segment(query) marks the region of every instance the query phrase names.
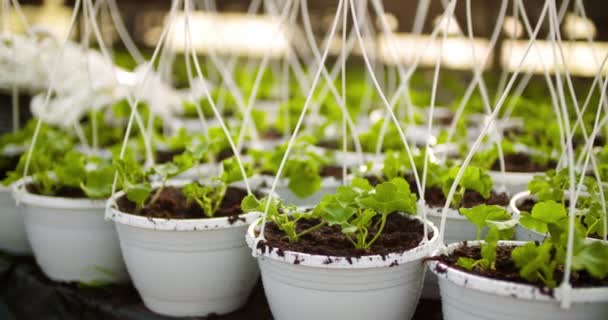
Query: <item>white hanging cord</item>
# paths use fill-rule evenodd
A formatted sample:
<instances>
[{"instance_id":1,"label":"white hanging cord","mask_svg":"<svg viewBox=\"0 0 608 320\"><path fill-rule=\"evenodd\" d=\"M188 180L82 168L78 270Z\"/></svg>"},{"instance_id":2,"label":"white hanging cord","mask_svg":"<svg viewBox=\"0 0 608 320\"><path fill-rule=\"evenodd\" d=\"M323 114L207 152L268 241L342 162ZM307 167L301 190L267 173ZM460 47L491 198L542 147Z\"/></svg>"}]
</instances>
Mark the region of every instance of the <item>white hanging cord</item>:
<instances>
[{"instance_id":1,"label":"white hanging cord","mask_svg":"<svg viewBox=\"0 0 608 320\"><path fill-rule=\"evenodd\" d=\"M248 194L252 194L251 188L249 182L249 180L240 155L237 150L236 146L227 127L212 98L210 92L207 87L197 56L193 46L190 46L190 55L194 62L195 69L198 77L203 80L201 83L209 104L225 135L233 152L239 168L243 177L243 180ZM188 27L191 12L190 8L191 0L185 0L184 6L186 27ZM192 41L191 34L190 36L190 41Z\"/></svg>"},{"instance_id":2,"label":"white hanging cord","mask_svg":"<svg viewBox=\"0 0 608 320\"><path fill-rule=\"evenodd\" d=\"M139 114L138 107L143 87L136 93L135 102L127 92L126 98L131 108L131 111L123 139L123 141L119 155L119 159L123 159L128 145L129 137L132 129L133 121L137 122L143 136L147 157L147 166L153 162L153 157L151 153L151 147L148 140L143 123ZM158 43L155 48L150 61L145 67L142 82L142 87L146 86L149 75L163 44L172 25L175 17L180 0L174 0L171 5L165 26L163 28ZM95 34L106 63L113 66L112 60L102 40L99 27L94 19L92 27ZM111 195L115 195L118 179L118 173L115 172ZM105 219L109 219L111 213L110 209L111 203L109 200L106 206ZM115 73L113 73L115 82L118 83Z\"/></svg>"},{"instance_id":3,"label":"white hanging cord","mask_svg":"<svg viewBox=\"0 0 608 320\"><path fill-rule=\"evenodd\" d=\"M602 75L603 66L597 70L601 70L595 76L588 94L585 100L582 108L580 112L581 114L585 114L587 108L590 101L595 87L599 81L598 89L604 86L604 81ZM590 34L589 33L586 37L587 42L591 45L593 54L593 58L596 65L600 64L599 63L599 57L597 56L596 47L597 47ZM575 12L578 12L583 19L587 19L586 11L581 0L576 0L575 5ZM582 117L579 117L575 123L572 131L575 133L579 125L584 125ZM608 110L608 102L605 98L603 101L603 105L606 110ZM579 166L583 156L582 153L577 162L577 166ZM595 157L596 156L592 155L592 161L595 161ZM600 91L600 95L605 93ZM598 108L602 108L601 104ZM601 64L603 65L605 59Z\"/></svg>"},{"instance_id":4,"label":"white hanging cord","mask_svg":"<svg viewBox=\"0 0 608 320\"><path fill-rule=\"evenodd\" d=\"M87 53L89 49L90 36L89 19L96 19L96 16L94 12L89 12L88 7L89 6L83 5L82 12L82 17L83 31L81 34L81 38L80 49L85 58L83 62L87 78L87 88L89 96L93 96L93 88L90 64L90 55ZM90 119L92 127L92 140L93 150L97 152L97 143L98 137L96 116L93 115L93 107L91 104L89 114L91 115ZM90 147L84 133L83 133L79 135L87 151ZM82 130L77 122L76 126L78 134ZM102 3L99 0L98 3Z\"/></svg>"},{"instance_id":5,"label":"white hanging cord","mask_svg":"<svg viewBox=\"0 0 608 320\"><path fill-rule=\"evenodd\" d=\"M399 87L390 100L390 107L392 111L396 104L405 92L409 97L409 82L411 77L417 68L420 62L422 57L427 51L431 43L435 41L438 33L441 29L443 19L447 19L444 14L440 19L440 23L437 24L430 35L423 48L416 56L414 61L405 72L405 74L401 74L401 82ZM384 138L391 120L389 114L385 115L383 125L381 129L376 147L376 154L381 155ZM406 103L411 103L408 96L406 98Z\"/></svg>"},{"instance_id":6,"label":"white hanging cord","mask_svg":"<svg viewBox=\"0 0 608 320\"><path fill-rule=\"evenodd\" d=\"M81 3L81 0L76 0L70 21L70 23L62 45L57 55L56 56L55 61L59 61L63 56L64 50L67 43L76 23ZM30 164L33 151L36 145L42 122L42 118L39 118L36 125L28 151L24 168L24 172L23 176L27 176L29 169ZM50 75L49 87L47 88L43 105L44 106L43 110L47 109L49 105L51 95L55 87L56 78L57 70L59 63L55 63L52 67L52 71L53 71Z\"/></svg>"},{"instance_id":7,"label":"white hanging cord","mask_svg":"<svg viewBox=\"0 0 608 320\"><path fill-rule=\"evenodd\" d=\"M441 65L441 60L443 52L443 49L451 21L455 7L457 3L457 0L453 0L448 5L444 12L447 17L446 23L446 27L443 31L436 62L435 65L432 85L430 107L428 119L427 136L425 145L424 160L422 176L421 187L418 191L420 196L420 200L423 213L423 218L426 222L426 210L425 197L426 179L428 171L430 140L429 138L432 134L432 127L439 77L439 73ZM427 240L427 230L426 223L424 223L424 235L423 239Z\"/></svg>"},{"instance_id":8,"label":"white hanging cord","mask_svg":"<svg viewBox=\"0 0 608 320\"><path fill-rule=\"evenodd\" d=\"M305 45L302 45L298 40L292 43L293 47L288 45L286 48L288 54L286 56L291 67L294 73L295 78L300 89L302 94L306 93L310 86L309 82L310 78L307 74L302 64L298 58L298 53L295 49ZM290 32L289 35L293 37L293 32L297 24L296 19L298 16L298 10L294 9L291 14L292 14L289 19ZM269 12L274 15L278 15L273 1L267 1L268 7ZM294 4L294 6L298 6Z\"/></svg>"},{"instance_id":9,"label":"white hanging cord","mask_svg":"<svg viewBox=\"0 0 608 320\"><path fill-rule=\"evenodd\" d=\"M390 29L383 6L381 1L377 0L372 0L373 8L376 14L381 19L379 19L382 30L387 39L387 43L389 44L390 53L394 58L397 69L407 88L405 98L405 103L408 115L409 122L414 124L414 109L409 94L409 79L411 75L407 75L409 71L406 72L398 56L398 51L395 45L396 40L393 33ZM411 35L417 35L421 33L427 17L428 9L430 4L430 0L421 0L418 4ZM383 126L383 132L386 133L386 128ZM394 92L394 96L398 96L398 92ZM385 134L381 134L382 138ZM424 50L426 52L426 46ZM382 143L378 143L379 146Z\"/></svg>"},{"instance_id":10,"label":"white hanging cord","mask_svg":"<svg viewBox=\"0 0 608 320\"><path fill-rule=\"evenodd\" d=\"M262 222L259 235L256 238L252 247L252 255L257 255L257 245L260 241L265 240L264 233L265 226L270 205L279 180L280 180L286 163L307 111L319 80L327 57L330 49L331 43L334 38L338 23L341 14L342 8L347 0L340 0L337 7L335 16L332 23L324 51L315 73L310 91L309 91L302 109L300 116L288 143L286 149L267 197L267 203L262 218Z\"/></svg>"},{"instance_id":11,"label":"white hanging cord","mask_svg":"<svg viewBox=\"0 0 608 320\"><path fill-rule=\"evenodd\" d=\"M20 120L19 95L19 91L15 80L11 85L12 125L12 132L18 132L20 125ZM10 10L10 0L2 0L1 12L2 22L2 33L9 34ZM16 61L17 50L14 44L12 50L13 61ZM15 63L13 70L14 75L12 79L17 79L18 69ZM11 33L11 37L14 43L15 38L14 33ZM28 26L23 25L27 30Z\"/></svg>"},{"instance_id":12,"label":"white hanging cord","mask_svg":"<svg viewBox=\"0 0 608 320\"><path fill-rule=\"evenodd\" d=\"M506 83L509 74L509 70L503 69L501 71L493 102L496 103L496 102L500 95L500 93L504 91L504 87ZM519 2L513 1L512 14L515 21L520 21L518 16L519 12L517 7ZM516 37L516 32L511 32L509 36L509 40L513 43ZM508 50L507 56L511 56L513 52L513 47L511 46Z\"/></svg>"},{"instance_id":13,"label":"white hanging cord","mask_svg":"<svg viewBox=\"0 0 608 320\"><path fill-rule=\"evenodd\" d=\"M356 153L360 164L364 163L362 147L357 132L356 126L346 106L346 99L342 98L335 86L335 80L341 67L345 62L353 47L344 46L336 64L336 68L331 72L336 71L336 74L329 74L325 67L320 68L325 81L325 86L331 93L341 110L347 125L347 129L349 129L351 133ZM303 22L308 41L318 65L324 66L324 62L321 58L318 46L314 40L314 36L310 22L310 18L308 10L307 0L300 0L301 9ZM325 96L322 94L317 102L322 102ZM329 38L324 42L329 46L331 40ZM315 112L311 112L311 116L315 116ZM356 39L353 36L353 44ZM353 23L357 23L355 20Z\"/></svg>"},{"instance_id":14,"label":"white hanging cord","mask_svg":"<svg viewBox=\"0 0 608 320\"><path fill-rule=\"evenodd\" d=\"M559 127L560 141L565 141L565 131L563 127L562 116L561 111L558 105L559 105L558 95L551 78L549 68L542 58L542 54L539 47L535 45L535 51L537 55L540 64L544 72L544 76L548 87L552 103L552 106L556 115L557 121ZM525 29L528 35L531 36L533 32L532 28L523 4L520 0L517 0L519 3L518 7L523 20ZM550 40L549 35L546 39Z\"/></svg>"},{"instance_id":15,"label":"white hanging cord","mask_svg":"<svg viewBox=\"0 0 608 320\"><path fill-rule=\"evenodd\" d=\"M488 52L485 56L480 64L474 64L474 73L472 81L469 84L463 96L451 122L447 132L447 141L451 141L455 132L458 121L462 115L466 106L476 87L480 81L483 81L483 68L489 61L489 59L495 47L502 28L507 9L508 0L502 0L498 17L490 38L488 46ZM467 23L469 30L470 39L472 39L472 27L469 26L471 18L469 10L467 13ZM485 111L489 113L490 109ZM446 155L444 155L444 161L445 159ZM515 2L513 6L516 6ZM476 62L476 59L472 60ZM472 48L473 44L471 44Z\"/></svg>"},{"instance_id":16,"label":"white hanging cord","mask_svg":"<svg viewBox=\"0 0 608 320\"><path fill-rule=\"evenodd\" d=\"M251 113L255 103L257 92L270 57L269 53L263 56L263 58L259 68L258 69L251 93L250 94L247 104L244 110L243 121L241 124L241 128L239 132L239 136L237 142L237 149L239 153L242 149L245 138L245 132L249 126L253 132L257 130L254 122L251 126L248 125L251 120ZM285 23L291 10L297 11L297 7L292 0L288 0L280 17L274 32L275 36L278 35L281 29Z\"/></svg>"},{"instance_id":17,"label":"white hanging cord","mask_svg":"<svg viewBox=\"0 0 608 320\"><path fill-rule=\"evenodd\" d=\"M191 89L195 84L193 83L194 79L192 68L192 64L189 53L190 51L190 47L192 46L189 26L185 26L184 39L185 48L184 53L184 57L188 81L188 85ZM200 97L195 97L193 90L189 90L188 93L189 100L194 103L198 118L201 122L202 126L202 132L205 138L209 138L209 125L200 105ZM211 160L215 161L214 155ZM187 22L189 25L189 21L185 21L185 25ZM204 81L202 78L198 80Z\"/></svg>"},{"instance_id":18,"label":"white hanging cord","mask_svg":"<svg viewBox=\"0 0 608 320\"><path fill-rule=\"evenodd\" d=\"M342 16L342 27L341 50L341 70L341 86L342 102L346 103L346 39L348 16L347 6L345 5L343 9ZM345 155L348 147L347 144L347 122L348 112L344 113L343 111L342 128L342 137L343 151ZM347 170L346 161L342 161L342 184L346 186Z\"/></svg>"},{"instance_id":19,"label":"white hanging cord","mask_svg":"<svg viewBox=\"0 0 608 320\"><path fill-rule=\"evenodd\" d=\"M515 90L513 92L512 97L514 97L509 103L503 115L503 118L508 119L514 110L523 92L532 78L533 74L528 72L522 79ZM559 13L559 17L560 25L563 20L567 11L569 4L569 0L565 0L561 5ZM519 12L521 12L521 8L524 5L520 3L520 8ZM518 20L517 16L515 16L515 19ZM524 11L525 13L525 6Z\"/></svg>"},{"instance_id":20,"label":"white hanging cord","mask_svg":"<svg viewBox=\"0 0 608 320\"><path fill-rule=\"evenodd\" d=\"M421 189L420 181L409 145L404 133L403 129L399 123L399 121L393 111L391 105L382 91L379 83L373 71L371 62L365 49L364 44L358 24L356 21L356 15L353 8L351 8L351 14L353 17L354 23L354 27L364 60L365 64L367 68L373 83L378 93L392 120L395 125L397 130L406 150L411 165L413 169L413 173L415 177L418 190Z\"/></svg>"},{"instance_id":21,"label":"white hanging cord","mask_svg":"<svg viewBox=\"0 0 608 320\"><path fill-rule=\"evenodd\" d=\"M14 11L17 15L18 16L21 23L25 29L27 34L31 34L31 29L30 31L31 26L27 18L23 12L18 0L10 0L12 3Z\"/></svg>"},{"instance_id":22,"label":"white hanging cord","mask_svg":"<svg viewBox=\"0 0 608 320\"><path fill-rule=\"evenodd\" d=\"M442 210L442 214L440 226L440 241L441 245L444 245L445 228L447 217L447 213L451 202L459 182L462 177L464 171L469 164L473 156L480 146L482 141L503 105L506 98L514 83L529 52L536 39L538 33L547 12L550 0L546 0L542 10L536 27L527 45L523 55L519 62L517 67L513 71L511 78L507 84L503 93L492 112L488 117L489 118L478 137L475 141L463 162L451 187Z\"/></svg>"},{"instance_id":23,"label":"white hanging cord","mask_svg":"<svg viewBox=\"0 0 608 320\"><path fill-rule=\"evenodd\" d=\"M475 72L479 78L479 89L485 111L488 115L491 111L490 100L486 85L482 75L482 65L474 65ZM499 127L495 126L496 130L493 141L497 149L498 154L499 168L500 172L504 175L505 171L505 165L504 154L501 141L502 137ZM472 23L471 0L466 0L467 20L467 31L469 39L471 43L471 52L473 61L477 61L475 49L473 42L473 30ZM506 189L505 179L499 179L499 184L498 191L505 191ZM503 15L497 23L496 27L502 25ZM506 10L506 1L503 1L504 7Z\"/></svg>"},{"instance_id":24,"label":"white hanging cord","mask_svg":"<svg viewBox=\"0 0 608 320\"><path fill-rule=\"evenodd\" d=\"M117 5L116 0L106 0L109 9L110 15L116 30L122 42L129 53L133 58L138 65L145 63L145 59L133 41L127 29L121 16L120 11Z\"/></svg>"},{"instance_id":25,"label":"white hanging cord","mask_svg":"<svg viewBox=\"0 0 608 320\"><path fill-rule=\"evenodd\" d=\"M598 189L603 216L602 217L603 230L608 230L608 224L606 203L604 193L604 185L601 177L599 171L593 151L593 143L598 133L600 128L604 126L604 122L608 120L608 116L604 116L602 123L600 125L600 117L602 109L602 105L605 100L605 93L608 86L608 82L604 82L603 89L602 89L594 123L594 126L589 139L581 152L581 157L585 155L584 163L581 167L581 173L586 173L590 159L592 163L592 169L597 182L598 182ZM576 190L575 199L577 199L582 190L585 174L581 174ZM602 62L599 73L600 75L608 59L608 53ZM603 241L607 241L608 232L604 232L602 237Z\"/></svg>"},{"instance_id":26,"label":"white hanging cord","mask_svg":"<svg viewBox=\"0 0 608 320\"><path fill-rule=\"evenodd\" d=\"M12 132L15 133L19 130L20 126L20 118L19 95L19 90L17 86L17 78L18 72L17 64L15 64L13 70L13 79L15 79L11 86L11 92L12 114ZM3 32L9 33L8 29L10 4L8 0L3 0L2 5L3 8L2 13L2 19L4 20L3 27ZM13 61L16 61L17 51L16 45L13 45L12 52L12 57ZM14 33L10 36L12 37L14 43L15 38Z\"/></svg>"},{"instance_id":27,"label":"white hanging cord","mask_svg":"<svg viewBox=\"0 0 608 320\"><path fill-rule=\"evenodd\" d=\"M569 308L571 303L571 293L570 274L572 266L572 262L574 239L574 229L576 204L575 191L575 184L574 151L573 151L569 117L562 85L561 74L562 67L567 70L566 62L561 51L561 46L559 25L557 19L557 14L555 0L550 1L550 32L552 39L552 48L555 65L555 77L563 115L563 120L567 138L565 144L566 149L569 178L569 207L568 234L566 254L566 260L563 279L559 288L562 293L561 300L561 308ZM566 70L566 78L568 78L568 74ZM560 46L559 51L556 47ZM560 58L562 63L560 66Z\"/></svg>"},{"instance_id":28,"label":"white hanging cord","mask_svg":"<svg viewBox=\"0 0 608 320\"><path fill-rule=\"evenodd\" d=\"M137 109L142 95L141 93L147 85L150 72L158 54L159 46L155 50L150 63L144 71L142 83L135 95L136 97L135 102L129 93L124 94L131 109L131 113L134 113L133 117L141 132L144 143L147 165L151 165L153 163L154 159L152 152L152 148L149 137L145 134L146 130L142 119ZM112 58L103 40L103 37L96 19L91 19L91 26L103 57L108 68L113 69L115 68ZM130 130L126 132L124 142L121 151L121 159L126 149L126 143L127 139L130 135ZM85 0L84 5L88 5L91 12L94 12L92 0ZM164 29L160 38L159 44L162 44L167 33L168 29ZM112 73L113 80L115 84L120 85L116 75L113 71ZM171 14L175 15L175 11L171 11L169 17L172 18Z\"/></svg>"}]
</instances>

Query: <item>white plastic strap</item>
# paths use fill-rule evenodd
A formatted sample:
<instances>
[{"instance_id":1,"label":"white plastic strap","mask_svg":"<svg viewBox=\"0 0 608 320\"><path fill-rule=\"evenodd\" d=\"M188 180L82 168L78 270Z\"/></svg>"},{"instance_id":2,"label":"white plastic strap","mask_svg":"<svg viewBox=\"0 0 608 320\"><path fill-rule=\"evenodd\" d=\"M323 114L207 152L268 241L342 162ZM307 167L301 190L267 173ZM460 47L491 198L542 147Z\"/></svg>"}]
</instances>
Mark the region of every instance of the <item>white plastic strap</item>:
<instances>
[{"instance_id":1,"label":"white plastic strap","mask_svg":"<svg viewBox=\"0 0 608 320\"><path fill-rule=\"evenodd\" d=\"M64 49L75 26L78 15L79 9L80 11L81 0L76 0L70 21L69 27L65 37L62 45L54 61L59 61L63 58ZM42 122L42 117L37 122L28 151L24 168L24 172L23 176L26 177L28 173L32 155L33 151L34 151L39 134ZM57 70L59 63L55 63L52 67L52 72L50 75L50 79L48 88L47 88L43 104L44 108L42 108L43 110L48 108L50 102L50 98L55 87Z\"/></svg>"},{"instance_id":2,"label":"white plastic strap","mask_svg":"<svg viewBox=\"0 0 608 320\"><path fill-rule=\"evenodd\" d=\"M210 90L206 86L206 81L202 81L203 90L205 93L210 106L214 113L228 141L243 177L243 180L248 194L252 193L248 178L240 155L238 152L235 144L228 129L211 96ZM205 80L193 46L190 46L190 55L194 62L195 69L197 73L198 78ZM191 0L185 0L184 9L185 12L186 30L189 34L188 25L191 13L190 6ZM193 40L189 37L191 42ZM193 79L189 79L190 82Z\"/></svg>"},{"instance_id":3,"label":"white plastic strap","mask_svg":"<svg viewBox=\"0 0 608 320\"><path fill-rule=\"evenodd\" d=\"M328 37L329 41L327 43L314 77L311 88L307 96L301 112L300 116L288 143L286 150L278 169L267 197L267 204L262 216L262 223L259 235L255 238L253 247L252 255L257 256L257 244L264 239L264 231L269 208L279 180L280 180L286 163L307 111L316 87L320 78L329 50L336 31L342 8L347 0L340 0L336 12Z\"/></svg>"},{"instance_id":4,"label":"white plastic strap","mask_svg":"<svg viewBox=\"0 0 608 320\"><path fill-rule=\"evenodd\" d=\"M356 126L346 107L346 99L339 94L334 84L334 81L340 69L352 51L352 46L347 45L343 47L341 53L336 64L336 67L330 75L325 68L320 69L325 81L325 89L329 90L336 101L341 110L347 125L347 129L349 129L351 133L355 149L360 161L360 164L363 164L362 147L357 132ZM306 35L314 56L317 61L321 61L321 55L314 39L310 22L306 0L301 0L301 9L303 22ZM317 103L321 103L325 97L323 91ZM315 111L311 112L311 116L315 117Z\"/></svg>"},{"instance_id":5,"label":"white plastic strap","mask_svg":"<svg viewBox=\"0 0 608 320\"><path fill-rule=\"evenodd\" d=\"M488 122L484 126L480 134L474 143L464 160L446 198L446 202L442 210L442 214L440 226L440 244L444 245L445 228L447 217L447 212L459 182L462 177L464 171L469 164L473 156L480 146L483 138L485 136L497 115L500 111L508 94L511 89L530 50L536 39L536 38L546 14L550 0L546 0L540 15L538 23L527 45L521 60L515 69L501 96L492 112L489 116Z\"/></svg>"}]
</instances>

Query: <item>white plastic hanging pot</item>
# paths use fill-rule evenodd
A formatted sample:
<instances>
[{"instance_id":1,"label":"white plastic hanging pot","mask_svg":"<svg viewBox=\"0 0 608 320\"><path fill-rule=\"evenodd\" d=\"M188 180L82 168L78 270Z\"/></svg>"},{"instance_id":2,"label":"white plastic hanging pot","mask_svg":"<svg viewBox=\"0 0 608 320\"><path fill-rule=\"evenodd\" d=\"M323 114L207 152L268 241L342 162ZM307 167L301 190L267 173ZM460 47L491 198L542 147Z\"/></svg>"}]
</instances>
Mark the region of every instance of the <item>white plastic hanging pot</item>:
<instances>
[{"instance_id":1,"label":"white plastic hanging pot","mask_svg":"<svg viewBox=\"0 0 608 320\"><path fill-rule=\"evenodd\" d=\"M112 224L104 220L105 200L77 199L45 196L29 193L25 187L29 180L23 179L14 184L14 197L22 207L26 233L37 263L48 277L55 281L60 281L90 283L119 283L128 281L128 277L121 254L115 229Z\"/></svg>"},{"instance_id":2,"label":"white plastic hanging pot","mask_svg":"<svg viewBox=\"0 0 608 320\"><path fill-rule=\"evenodd\" d=\"M445 229L444 242L448 244L469 240L475 240L477 237L477 228L464 216L459 213L458 210L449 207L447 211L447 216ZM422 291L422 298L429 299L439 299L440 296L437 278L431 273L425 273L424 285ZM441 217L442 207L427 207L426 208L427 219L437 226L439 226L441 222Z\"/></svg>"},{"instance_id":3,"label":"white plastic hanging pot","mask_svg":"<svg viewBox=\"0 0 608 320\"><path fill-rule=\"evenodd\" d=\"M590 320L605 319L608 314L608 287L594 288L573 288L571 294L571 307L567 309L560 308L560 299L563 293L558 289L554 290L554 297L535 286L504 281L478 276L446 265L437 261L428 261L429 270L439 278L444 320L477 319L510 320L517 319L554 320ZM434 254L451 253L464 243L449 244L446 250L439 250ZM501 241L499 245L522 245L526 242L514 241ZM479 242L468 242L468 246L477 246Z\"/></svg>"},{"instance_id":4,"label":"white plastic hanging pot","mask_svg":"<svg viewBox=\"0 0 608 320\"><path fill-rule=\"evenodd\" d=\"M312 207L319 203L324 195L335 193L340 185L342 185L342 181L332 177L324 177L321 184L321 188L311 195L305 198L301 198L291 191L288 186L288 179L280 179L275 190L275 194L282 200L284 204L290 204L299 207ZM271 187L274 179L274 176L260 175L260 177L266 187L261 190L265 193L269 193Z\"/></svg>"},{"instance_id":5,"label":"white plastic hanging pot","mask_svg":"<svg viewBox=\"0 0 608 320\"><path fill-rule=\"evenodd\" d=\"M29 255L32 251L29 243L27 237L24 224L23 217L12 196L12 192L11 187L0 186L0 249L8 252L12 254L23 255Z\"/></svg>"},{"instance_id":6,"label":"white plastic hanging pot","mask_svg":"<svg viewBox=\"0 0 608 320\"><path fill-rule=\"evenodd\" d=\"M256 249L265 292L274 318L279 320L340 319L358 320L381 319L386 320L411 318L416 308L422 283L423 269L422 259L428 256L437 246L438 232L432 223L428 222L429 230L433 232L433 237L428 242L410 250L385 256L373 255L348 260L342 257L334 257L286 251L271 250L267 247ZM254 246L255 234L259 229L259 219L250 226L247 235L247 242L250 247Z\"/></svg>"},{"instance_id":7,"label":"white plastic hanging pot","mask_svg":"<svg viewBox=\"0 0 608 320\"><path fill-rule=\"evenodd\" d=\"M540 233L536 231L526 228L520 224L517 224L515 228L515 240L522 241L535 241L542 242L548 235ZM535 196L530 194L530 191L525 191L515 194L510 201L509 205L509 209L512 213L514 219L519 219L521 211L518 207L526 200L535 200ZM592 241L601 241L595 238L588 237L585 239Z\"/></svg>"},{"instance_id":8,"label":"white plastic hanging pot","mask_svg":"<svg viewBox=\"0 0 608 320\"><path fill-rule=\"evenodd\" d=\"M544 172L534 172L530 173L526 172L504 172L491 170L487 172L489 174L493 181L496 181L496 185L500 185L504 184L507 193L512 194L518 193L527 189L528 183L532 180L534 176L544 174Z\"/></svg>"},{"instance_id":9,"label":"white plastic hanging pot","mask_svg":"<svg viewBox=\"0 0 608 320\"><path fill-rule=\"evenodd\" d=\"M524 227L518 223L515 228L515 240L522 241L537 241L542 242L546 236L533 230L528 229ZM511 199L509 205L509 209L512 213L514 218L519 219L521 211L517 208L526 200L536 198L528 191L523 191L514 195Z\"/></svg>"},{"instance_id":10,"label":"white plastic hanging pot","mask_svg":"<svg viewBox=\"0 0 608 320\"><path fill-rule=\"evenodd\" d=\"M111 211L110 219L115 222L119 236L121 249L131 278L145 305L152 311L169 316L205 316L209 314L225 314L233 311L245 304L257 280L259 273L257 265L245 243L243 237L249 224L258 217L257 213L244 214L232 224L227 217L203 219L170 219L150 218L122 212L117 209L116 200L123 196L124 192L119 192L110 199ZM170 185L179 185L185 182L171 182Z\"/></svg>"},{"instance_id":11,"label":"white plastic hanging pot","mask_svg":"<svg viewBox=\"0 0 608 320\"><path fill-rule=\"evenodd\" d=\"M350 151L345 152L340 150L332 151L335 157L337 166L355 167L356 166L365 165L370 162L375 163L383 163L384 159L384 154L377 154L365 152L361 153Z\"/></svg>"}]
</instances>

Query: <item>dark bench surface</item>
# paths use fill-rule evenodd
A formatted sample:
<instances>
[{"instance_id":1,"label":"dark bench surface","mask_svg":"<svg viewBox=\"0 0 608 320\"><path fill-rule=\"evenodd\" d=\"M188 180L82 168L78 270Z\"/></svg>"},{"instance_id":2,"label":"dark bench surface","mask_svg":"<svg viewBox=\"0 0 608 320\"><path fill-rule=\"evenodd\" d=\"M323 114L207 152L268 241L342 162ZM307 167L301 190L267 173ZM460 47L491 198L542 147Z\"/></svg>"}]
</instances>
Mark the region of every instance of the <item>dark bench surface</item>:
<instances>
[{"instance_id":1,"label":"dark bench surface","mask_svg":"<svg viewBox=\"0 0 608 320\"><path fill-rule=\"evenodd\" d=\"M80 286L75 284L65 284L52 282L43 275L31 257L5 257L0 259L0 320L86 320L90 319L129 320L150 320L173 319L155 314L150 311L144 306L135 289L131 286L113 286L92 288ZM243 320L272 319L272 317L260 282L254 290L248 304L241 309L229 315L190 319ZM436 320L442 319L440 302L432 300L421 300L413 319Z\"/></svg>"}]
</instances>

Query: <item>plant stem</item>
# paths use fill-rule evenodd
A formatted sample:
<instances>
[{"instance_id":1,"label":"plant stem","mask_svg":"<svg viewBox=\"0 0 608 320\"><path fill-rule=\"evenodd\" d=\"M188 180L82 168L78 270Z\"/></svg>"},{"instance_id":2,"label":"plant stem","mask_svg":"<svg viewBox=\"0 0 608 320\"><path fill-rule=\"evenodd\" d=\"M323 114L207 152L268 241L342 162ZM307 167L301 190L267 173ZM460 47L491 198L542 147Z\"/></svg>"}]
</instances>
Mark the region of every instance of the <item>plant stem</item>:
<instances>
[{"instance_id":1,"label":"plant stem","mask_svg":"<svg viewBox=\"0 0 608 320\"><path fill-rule=\"evenodd\" d=\"M318 224L296 235L296 238L300 238L300 237L313 231L319 228L324 225L325 225L325 222L322 222Z\"/></svg>"},{"instance_id":2,"label":"plant stem","mask_svg":"<svg viewBox=\"0 0 608 320\"><path fill-rule=\"evenodd\" d=\"M148 203L149 205L153 204L157 201L165 186L166 180L163 180L163 181L162 185L158 188L152 197L149 203Z\"/></svg>"},{"instance_id":3,"label":"plant stem","mask_svg":"<svg viewBox=\"0 0 608 320\"><path fill-rule=\"evenodd\" d=\"M382 232L385 226L386 222L387 214L383 214L381 218L381 224L379 229L377 229L376 233L373 239L370 242L369 241L365 247L366 249L368 248L378 239Z\"/></svg>"}]
</instances>

